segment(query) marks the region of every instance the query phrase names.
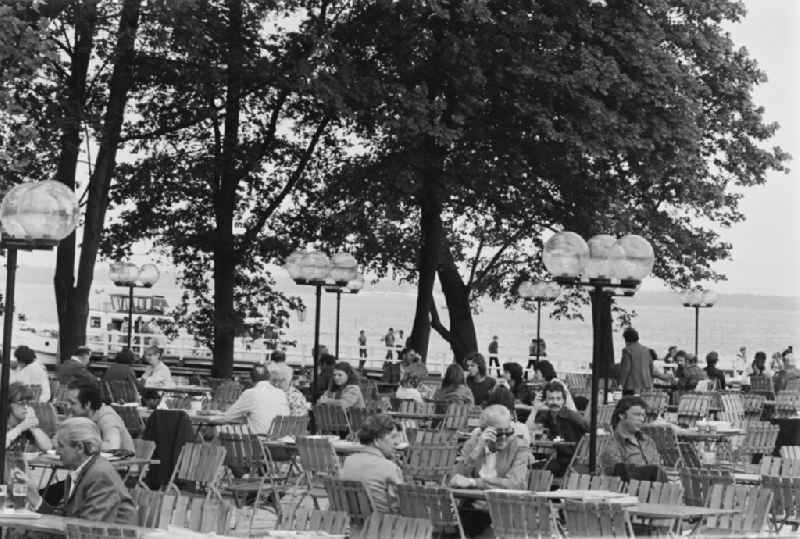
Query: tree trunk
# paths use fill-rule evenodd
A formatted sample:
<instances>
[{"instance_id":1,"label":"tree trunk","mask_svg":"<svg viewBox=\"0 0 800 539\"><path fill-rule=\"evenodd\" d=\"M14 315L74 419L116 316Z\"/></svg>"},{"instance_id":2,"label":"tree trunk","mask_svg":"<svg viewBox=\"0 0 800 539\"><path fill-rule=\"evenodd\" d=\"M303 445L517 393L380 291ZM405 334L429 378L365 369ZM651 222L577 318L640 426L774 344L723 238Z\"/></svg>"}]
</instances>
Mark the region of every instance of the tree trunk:
<instances>
[{"instance_id":1,"label":"tree trunk","mask_svg":"<svg viewBox=\"0 0 800 539\"><path fill-rule=\"evenodd\" d=\"M80 147L82 120L88 69L92 50L97 16L96 3L90 0L81 4L76 10L75 33L75 51L70 62L70 75L63 97L64 118L60 141L60 151L55 179L74 190L76 185L75 176ZM62 360L68 358L76 346L85 343L85 322L81 328L74 296L74 273L76 246L76 235L74 232L58 244L56 269L54 277L54 288L59 326L59 355Z\"/></svg>"},{"instance_id":2,"label":"tree trunk","mask_svg":"<svg viewBox=\"0 0 800 539\"><path fill-rule=\"evenodd\" d=\"M220 184L215 199L217 232L214 256L214 312L215 318L214 359L211 376L222 378L232 377L233 371L234 346L236 323L234 305L234 284L236 269L233 229L233 221L236 202L236 191L239 181L239 175L236 155L238 148L242 86L242 66L244 58L244 49L242 41L242 0L227 0L229 14L227 84L223 145L221 159Z\"/></svg>"},{"instance_id":3,"label":"tree trunk","mask_svg":"<svg viewBox=\"0 0 800 539\"><path fill-rule=\"evenodd\" d=\"M448 308L450 325L449 331L451 348L456 362L465 368L465 356L478 350L476 334L469 298L469 291L462 278L454 261L448 245L444 242L442 246L441 262L438 269L438 275Z\"/></svg>"},{"instance_id":4,"label":"tree trunk","mask_svg":"<svg viewBox=\"0 0 800 539\"><path fill-rule=\"evenodd\" d=\"M419 257L417 267L418 273L415 315L411 333L408 340L408 346L420 354L423 360L427 360L431 326L430 316L433 305L433 289L435 280L441 242L441 213L442 209L438 191L433 181L428 181L426 190L418 198L421 216L421 241Z\"/></svg>"}]
</instances>

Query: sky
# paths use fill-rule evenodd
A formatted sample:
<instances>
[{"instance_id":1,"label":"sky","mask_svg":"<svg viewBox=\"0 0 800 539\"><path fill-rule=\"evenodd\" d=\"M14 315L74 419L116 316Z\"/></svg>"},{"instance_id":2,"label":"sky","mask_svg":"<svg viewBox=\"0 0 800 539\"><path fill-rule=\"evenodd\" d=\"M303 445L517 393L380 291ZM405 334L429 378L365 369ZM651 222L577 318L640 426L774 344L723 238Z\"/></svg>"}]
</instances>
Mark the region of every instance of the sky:
<instances>
[{"instance_id":1,"label":"sky","mask_svg":"<svg viewBox=\"0 0 800 539\"><path fill-rule=\"evenodd\" d=\"M769 81L755 88L754 101L765 108L765 120L778 122L781 128L767 146L779 146L796 160L789 163L790 173L770 173L766 185L747 189L740 204L746 220L730 229L721 229L722 238L733 245L732 259L715 265L715 269L727 275L727 281L711 285L718 293L800 296L800 180L800 75L800 0L744 0L749 14L741 22L728 28L737 46L745 46L767 76ZM23 265L55 266L55 253L21 253L19 263ZM149 262L142 246L133 258L136 263ZM644 288L654 290L662 288L659 283L651 279L643 283Z\"/></svg>"}]
</instances>

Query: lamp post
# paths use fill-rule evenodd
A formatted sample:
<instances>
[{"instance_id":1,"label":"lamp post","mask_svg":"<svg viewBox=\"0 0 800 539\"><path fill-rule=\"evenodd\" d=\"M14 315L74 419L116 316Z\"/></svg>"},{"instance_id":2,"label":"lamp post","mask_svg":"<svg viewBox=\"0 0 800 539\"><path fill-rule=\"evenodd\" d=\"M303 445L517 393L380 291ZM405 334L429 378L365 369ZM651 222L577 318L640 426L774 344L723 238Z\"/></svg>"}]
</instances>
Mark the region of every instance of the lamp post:
<instances>
[{"instance_id":1,"label":"lamp post","mask_svg":"<svg viewBox=\"0 0 800 539\"><path fill-rule=\"evenodd\" d=\"M319 358L319 342L321 295L322 288L326 286L345 287L353 280L358 277L358 264L354 257L347 253L338 253L329 258L326 254L318 251L296 251L286 258L284 266L292 279L299 285L309 285L315 287L315 319L311 397L313 402L317 401L316 381Z\"/></svg>"},{"instance_id":2,"label":"lamp post","mask_svg":"<svg viewBox=\"0 0 800 539\"><path fill-rule=\"evenodd\" d=\"M683 300L683 306L694 308L695 312L695 341L694 352L696 358L698 356L699 344L699 313L701 308L709 308L713 306L717 300L717 296L715 292L698 288L696 289L687 291L684 295Z\"/></svg>"},{"instance_id":3,"label":"lamp post","mask_svg":"<svg viewBox=\"0 0 800 539\"><path fill-rule=\"evenodd\" d=\"M553 235L544 245L543 262L558 284L585 287L593 298L593 324L594 328L593 343L589 470L595 470L596 460L597 412L599 385L598 373L606 346L610 344L611 337L601 324L598 316L610 302L613 295L633 296L643 278L650 274L654 261L653 249L648 241L638 235L627 235L617 239L609 235L598 235L591 238L588 243L576 233L564 231ZM607 380L607 366L603 364L603 372Z\"/></svg>"},{"instance_id":4,"label":"lamp post","mask_svg":"<svg viewBox=\"0 0 800 539\"><path fill-rule=\"evenodd\" d=\"M113 283L117 286L128 287L129 291L128 316L127 347L130 351L132 342L133 316L134 288L151 288L159 279L160 273L157 267L153 264L145 264L139 267L131 263L115 262L110 265L109 275Z\"/></svg>"},{"instance_id":5,"label":"lamp post","mask_svg":"<svg viewBox=\"0 0 800 539\"><path fill-rule=\"evenodd\" d=\"M529 281L523 281L518 288L518 293L523 299L535 301L537 306L536 353L536 358L533 362L534 369L539 364L541 349L540 327L541 323L541 306L543 302L549 302L554 300L560 295L561 289L557 283L553 282L538 282L534 284ZM530 369L532 361L529 357L526 369Z\"/></svg>"},{"instance_id":6,"label":"lamp post","mask_svg":"<svg viewBox=\"0 0 800 539\"><path fill-rule=\"evenodd\" d=\"M345 287L335 286L332 287L326 286L326 292L332 293L336 293L336 319L335 342L335 357L339 360L340 338L340 321L341 299L342 292L343 293L357 294L364 286L364 280L363 276L359 274L353 279L347 283Z\"/></svg>"},{"instance_id":7,"label":"lamp post","mask_svg":"<svg viewBox=\"0 0 800 539\"><path fill-rule=\"evenodd\" d=\"M8 392L14 309L15 276L18 250L49 250L74 231L79 219L79 206L74 192L61 182L49 180L48 181L24 183L16 186L7 192L0 205L0 223L2 223L2 245L6 250L7 274L2 347L2 372L0 376L0 394L4 397L0 406L0 482L5 482L5 463L7 427L7 420L9 412Z\"/></svg>"}]
</instances>

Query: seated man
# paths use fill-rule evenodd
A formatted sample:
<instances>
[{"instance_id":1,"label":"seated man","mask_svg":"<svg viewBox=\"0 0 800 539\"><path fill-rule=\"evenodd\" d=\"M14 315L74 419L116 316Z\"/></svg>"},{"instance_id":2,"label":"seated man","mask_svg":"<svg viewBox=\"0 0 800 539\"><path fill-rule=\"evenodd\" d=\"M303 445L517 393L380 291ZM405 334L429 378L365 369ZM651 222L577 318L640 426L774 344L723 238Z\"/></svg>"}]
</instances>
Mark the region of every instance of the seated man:
<instances>
[{"instance_id":1,"label":"seated man","mask_svg":"<svg viewBox=\"0 0 800 539\"><path fill-rule=\"evenodd\" d=\"M396 447L400 437L397 426L389 416L382 414L377 414L366 419L358 432L359 440L364 448L346 458L339 474L340 479L362 481L372 501L374 511L381 513L398 513L398 506L395 485L403 482L402 470L394 461Z\"/></svg>"},{"instance_id":2,"label":"seated man","mask_svg":"<svg viewBox=\"0 0 800 539\"><path fill-rule=\"evenodd\" d=\"M660 454L654 441L649 437L641 432L641 427L645 422L647 405L641 397L635 396L625 396L618 403L613 413L611 421L613 429L612 439L605 447L599 456L599 464L603 474L619 476L625 481L632 479L655 481L667 481L666 475L661 467L662 463Z\"/></svg>"},{"instance_id":3,"label":"seated man","mask_svg":"<svg viewBox=\"0 0 800 539\"><path fill-rule=\"evenodd\" d=\"M286 393L269 383L270 375L266 365L253 365L250 375L254 385L249 389L245 390L233 404L224 413L225 419L246 419L253 434L268 435L274 417L281 415L290 415L289 405Z\"/></svg>"},{"instance_id":4,"label":"seated man","mask_svg":"<svg viewBox=\"0 0 800 539\"><path fill-rule=\"evenodd\" d=\"M135 453L133 440L122 419L112 407L102 402L102 397L98 383L85 380L75 380L69 385L66 400L68 407L68 415L75 417L86 417L92 420L97 426L101 435L101 451L123 450L130 453Z\"/></svg>"},{"instance_id":5,"label":"seated man","mask_svg":"<svg viewBox=\"0 0 800 539\"><path fill-rule=\"evenodd\" d=\"M588 421L579 413L565 407L566 399L566 389L561 383L551 382L546 385L544 390L547 409L541 410L527 423L534 435L539 428L546 429L548 438L552 440L560 437L563 441L577 443L589 430ZM574 451L574 447L560 446L556 448L556 454L547 465L547 469L551 470L556 478L564 475L572 458Z\"/></svg>"},{"instance_id":6,"label":"seated man","mask_svg":"<svg viewBox=\"0 0 800 539\"><path fill-rule=\"evenodd\" d=\"M95 521L131 525L137 524L137 508L118 474L108 461L99 455L101 442L100 434L95 424L87 418L79 417L66 419L59 428L56 437L56 450L64 466L70 470L68 477L64 484L64 495L59 505L52 505L43 500L38 491L38 482L28 479L28 502L38 512L47 514L52 513L67 517L80 518Z\"/></svg>"},{"instance_id":7,"label":"seated man","mask_svg":"<svg viewBox=\"0 0 800 539\"><path fill-rule=\"evenodd\" d=\"M715 350L707 354L706 359L707 367L706 365L705 371L708 379L717 381L717 389L724 391L726 388L726 382L724 373L720 369L716 368L719 360L718 354Z\"/></svg>"},{"instance_id":8,"label":"seated man","mask_svg":"<svg viewBox=\"0 0 800 539\"><path fill-rule=\"evenodd\" d=\"M67 386L75 380L95 380L96 378L89 372L88 367L91 355L91 351L88 347L82 346L76 349L72 355L57 366L56 373L56 378L63 386Z\"/></svg>"},{"instance_id":9,"label":"seated man","mask_svg":"<svg viewBox=\"0 0 800 539\"><path fill-rule=\"evenodd\" d=\"M463 446L460 459L456 466L455 473L450 482L450 486L455 488L504 489L523 490L527 488L528 467L531 457L530 449L522 440L515 435L510 411L503 405L490 405L483 410L480 417L480 428L475 430ZM478 535L487 531L491 523L484 504L467 504L461 505L460 512L463 527L468 536Z\"/></svg>"}]
</instances>

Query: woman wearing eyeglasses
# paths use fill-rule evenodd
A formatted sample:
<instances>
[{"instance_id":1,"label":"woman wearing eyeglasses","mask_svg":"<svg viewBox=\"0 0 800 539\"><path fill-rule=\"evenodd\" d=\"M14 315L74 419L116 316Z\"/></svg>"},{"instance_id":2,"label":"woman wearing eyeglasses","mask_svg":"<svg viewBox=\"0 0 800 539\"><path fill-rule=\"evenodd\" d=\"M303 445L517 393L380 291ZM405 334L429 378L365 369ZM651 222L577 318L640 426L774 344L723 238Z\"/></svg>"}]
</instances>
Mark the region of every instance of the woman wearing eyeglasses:
<instances>
[{"instance_id":1,"label":"woman wearing eyeglasses","mask_svg":"<svg viewBox=\"0 0 800 539\"><path fill-rule=\"evenodd\" d=\"M41 451L46 451L52 449L52 442L45 432L38 425L38 419L30 404L33 399L33 394L29 387L19 383L14 383L9 386L8 397L11 404L8 420L8 429L6 437L6 446L9 451L25 451L28 444L34 445Z\"/></svg>"}]
</instances>

